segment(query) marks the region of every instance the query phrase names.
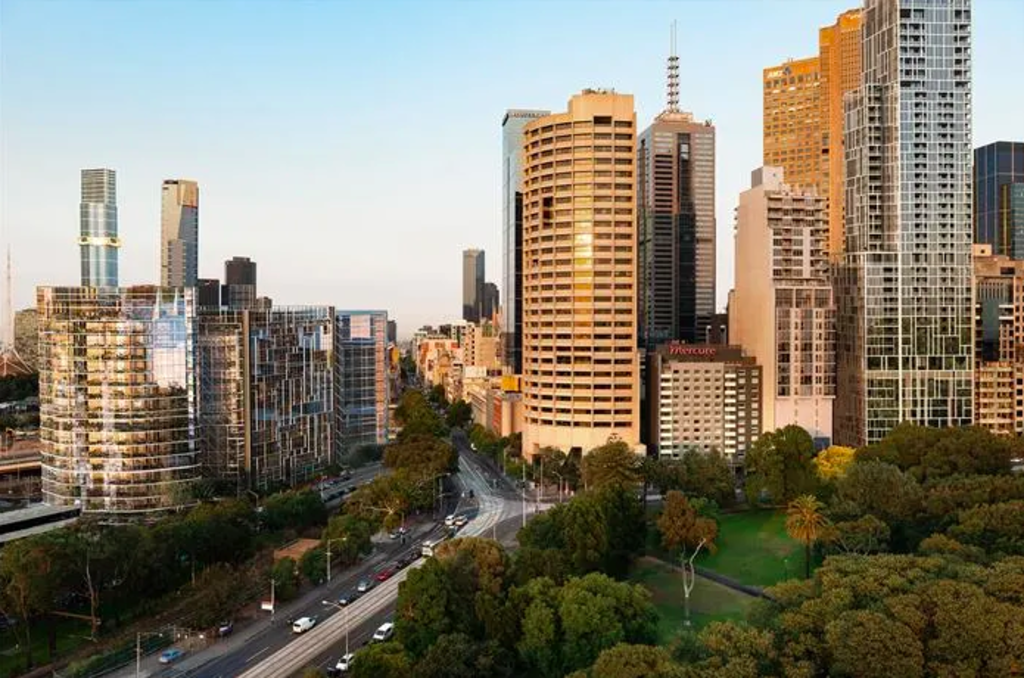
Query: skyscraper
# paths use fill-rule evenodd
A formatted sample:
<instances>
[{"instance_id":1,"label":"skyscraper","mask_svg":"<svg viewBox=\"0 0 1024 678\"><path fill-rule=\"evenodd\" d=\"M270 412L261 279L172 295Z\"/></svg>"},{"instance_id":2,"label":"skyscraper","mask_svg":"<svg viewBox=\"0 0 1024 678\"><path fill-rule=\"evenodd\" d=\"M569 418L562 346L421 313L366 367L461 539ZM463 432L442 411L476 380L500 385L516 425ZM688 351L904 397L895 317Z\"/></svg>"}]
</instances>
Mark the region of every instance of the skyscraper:
<instances>
[{"instance_id":1,"label":"skyscraper","mask_svg":"<svg viewBox=\"0 0 1024 678\"><path fill-rule=\"evenodd\" d=\"M161 285L169 286L196 287L198 279L198 203L199 193L198 184L194 181L173 179L164 181L162 187L161 220Z\"/></svg>"},{"instance_id":2,"label":"skyscraper","mask_svg":"<svg viewBox=\"0 0 1024 678\"><path fill-rule=\"evenodd\" d=\"M636 315L635 116L632 97L607 90L587 90L569 99L568 111L534 119L523 128L523 305L523 350L524 454L533 455L546 446L585 452L605 443L613 435L633 446L639 442L639 392Z\"/></svg>"},{"instance_id":3,"label":"skyscraper","mask_svg":"<svg viewBox=\"0 0 1024 678\"><path fill-rule=\"evenodd\" d=\"M695 122L691 113L680 111L678 105L678 59L672 51L669 62L669 99L667 107L639 137L637 163L637 197L639 248L639 295L641 344L649 350L666 341L681 340L690 343L703 342L715 308L716 274L715 157L715 130L710 121Z\"/></svg>"},{"instance_id":4,"label":"skyscraper","mask_svg":"<svg viewBox=\"0 0 1024 678\"><path fill-rule=\"evenodd\" d=\"M765 166L782 167L789 183L794 186L818 186L821 179L822 162L821 111L819 98L821 69L818 56L789 61L763 70L763 162Z\"/></svg>"},{"instance_id":5,"label":"skyscraper","mask_svg":"<svg viewBox=\"0 0 1024 678\"><path fill-rule=\"evenodd\" d=\"M837 350L839 387L835 404L835 437L838 444L855 446L879 440L903 420L937 427L972 423L973 323L971 240L971 0L866 0L863 16L863 81L848 98L845 132L846 175L846 245L839 273Z\"/></svg>"},{"instance_id":6,"label":"skyscraper","mask_svg":"<svg viewBox=\"0 0 1024 678\"><path fill-rule=\"evenodd\" d=\"M496 284L492 282L486 282L484 288L481 319L480 322L491 321L494 315L498 312L500 304L499 290Z\"/></svg>"},{"instance_id":7,"label":"skyscraper","mask_svg":"<svg viewBox=\"0 0 1024 678\"><path fill-rule=\"evenodd\" d=\"M1015 259L1024 259L1024 142L1000 141L974 149L974 242L981 244L990 244L993 249L993 254L1010 256Z\"/></svg>"},{"instance_id":8,"label":"skyscraper","mask_svg":"<svg viewBox=\"0 0 1024 678\"><path fill-rule=\"evenodd\" d=\"M81 286L94 287L116 287L118 283L118 251L119 247L115 171L110 169L86 169L81 171L80 242Z\"/></svg>"},{"instance_id":9,"label":"skyscraper","mask_svg":"<svg viewBox=\"0 0 1024 678\"><path fill-rule=\"evenodd\" d=\"M861 10L855 9L841 13L834 24L819 29L819 38L821 153L821 177L817 192L828 200L829 252L834 258L840 255L844 246L843 229L844 179L845 181L843 134L845 116L843 103L845 94L860 86L861 76Z\"/></svg>"},{"instance_id":10,"label":"skyscraper","mask_svg":"<svg viewBox=\"0 0 1024 678\"><path fill-rule=\"evenodd\" d=\"M350 453L364 445L381 445L386 443L388 438L389 391L387 337L388 320L386 311L339 311L335 313L334 339L335 361L335 449L339 456Z\"/></svg>"},{"instance_id":11,"label":"skyscraper","mask_svg":"<svg viewBox=\"0 0 1024 678\"><path fill-rule=\"evenodd\" d=\"M793 424L803 427L824 448L832 439L833 403L836 392L835 369L835 309L827 252L827 212L825 199L812 188L797 188L786 185L782 168L763 167L752 173L751 188L741 194L736 214L735 242L736 274L729 316L729 339L755 358L763 370L763 427L767 432Z\"/></svg>"},{"instance_id":12,"label":"skyscraper","mask_svg":"<svg viewBox=\"0 0 1024 678\"><path fill-rule=\"evenodd\" d=\"M523 127L530 121L549 114L548 110L529 110L513 109L507 111L502 121L502 171L503 193L502 216L502 286L505 301L502 310L502 352L504 364L509 371L515 374L522 372L522 179Z\"/></svg>"},{"instance_id":13,"label":"skyscraper","mask_svg":"<svg viewBox=\"0 0 1024 678\"><path fill-rule=\"evenodd\" d=\"M225 262L225 272L224 285L222 289L222 305L235 309L251 308L256 305L257 293L257 265L247 257L237 256Z\"/></svg>"},{"instance_id":14,"label":"skyscraper","mask_svg":"<svg viewBox=\"0 0 1024 678\"><path fill-rule=\"evenodd\" d=\"M463 304L462 319L471 322L479 322L482 314L484 301L485 269L485 255L483 250L475 249L468 249L463 251Z\"/></svg>"}]
</instances>

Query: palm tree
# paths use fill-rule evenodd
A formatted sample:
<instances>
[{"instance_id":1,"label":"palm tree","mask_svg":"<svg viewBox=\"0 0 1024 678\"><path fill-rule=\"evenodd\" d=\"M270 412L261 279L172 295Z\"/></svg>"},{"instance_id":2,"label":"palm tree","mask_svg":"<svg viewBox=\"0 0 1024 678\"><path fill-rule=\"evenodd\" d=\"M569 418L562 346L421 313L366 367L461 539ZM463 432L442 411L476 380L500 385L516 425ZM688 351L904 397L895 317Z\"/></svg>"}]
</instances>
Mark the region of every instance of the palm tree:
<instances>
[{"instance_id":1,"label":"palm tree","mask_svg":"<svg viewBox=\"0 0 1024 678\"><path fill-rule=\"evenodd\" d=\"M801 495L791 501L787 508L786 529L788 534L793 538L803 542L805 547L805 577L810 578L811 554L811 545L820 538L827 527L829 520L820 512L824 505L812 495Z\"/></svg>"}]
</instances>

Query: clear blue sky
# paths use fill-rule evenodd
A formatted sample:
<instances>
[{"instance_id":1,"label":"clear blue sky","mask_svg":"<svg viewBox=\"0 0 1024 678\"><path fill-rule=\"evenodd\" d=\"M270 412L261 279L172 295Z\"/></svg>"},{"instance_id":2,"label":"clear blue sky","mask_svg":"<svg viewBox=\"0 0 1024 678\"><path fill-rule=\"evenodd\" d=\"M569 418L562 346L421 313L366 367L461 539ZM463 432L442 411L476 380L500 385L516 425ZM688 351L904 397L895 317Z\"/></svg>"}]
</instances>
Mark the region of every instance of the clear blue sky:
<instances>
[{"instance_id":1,"label":"clear blue sky","mask_svg":"<svg viewBox=\"0 0 1024 678\"><path fill-rule=\"evenodd\" d=\"M827 0L775 0L432 2L427 0L175 1L0 0L0 220L15 253L15 306L33 305L35 284L78 284L78 169L104 166L118 171L122 284L157 282L160 184L164 178L193 178L201 183L200 276L221 277L223 259L244 254L258 261L261 292L287 304L314 303L389 309L404 336L423 323L455 319L460 313L461 249L485 248L488 280L500 281L500 120L507 107L564 109L568 96L586 86L604 86L635 95L641 129L664 103L664 66L671 20L678 20L682 107L717 125L718 300L722 306L732 281L732 208L761 158L761 68L817 52L817 29L856 3ZM974 144L1024 137L1024 1L976 0L974 6Z\"/></svg>"}]
</instances>

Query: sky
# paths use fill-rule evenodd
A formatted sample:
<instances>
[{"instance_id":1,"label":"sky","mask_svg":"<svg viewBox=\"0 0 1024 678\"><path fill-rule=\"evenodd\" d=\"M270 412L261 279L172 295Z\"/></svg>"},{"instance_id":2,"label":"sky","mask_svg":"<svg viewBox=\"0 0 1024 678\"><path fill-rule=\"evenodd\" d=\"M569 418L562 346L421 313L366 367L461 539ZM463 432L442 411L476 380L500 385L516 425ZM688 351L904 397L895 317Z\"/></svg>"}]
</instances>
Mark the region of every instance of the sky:
<instances>
[{"instance_id":1,"label":"sky","mask_svg":"<svg viewBox=\"0 0 1024 678\"><path fill-rule=\"evenodd\" d=\"M501 118L508 107L565 110L568 97L586 87L609 87L635 96L639 130L663 108L670 23L677 20L681 107L717 127L718 304L723 307L733 279L732 251L733 209L761 158L761 72L764 67L817 53L817 30L857 3L828 0L540 0L504 1L356 0L174 0L0 0L0 241L13 247L15 308L33 306L35 285L78 285L79 170L92 166L117 170L121 285L159 282L160 185L167 178L192 178L200 183L200 277L223 277L223 260L239 254L257 261L260 292L280 304L330 304L344 308L384 308L397 320L401 337L424 324L456 320L461 312L461 250L475 246L486 251L487 279L501 283ZM1024 1L974 0L974 144L1024 139Z\"/></svg>"}]
</instances>

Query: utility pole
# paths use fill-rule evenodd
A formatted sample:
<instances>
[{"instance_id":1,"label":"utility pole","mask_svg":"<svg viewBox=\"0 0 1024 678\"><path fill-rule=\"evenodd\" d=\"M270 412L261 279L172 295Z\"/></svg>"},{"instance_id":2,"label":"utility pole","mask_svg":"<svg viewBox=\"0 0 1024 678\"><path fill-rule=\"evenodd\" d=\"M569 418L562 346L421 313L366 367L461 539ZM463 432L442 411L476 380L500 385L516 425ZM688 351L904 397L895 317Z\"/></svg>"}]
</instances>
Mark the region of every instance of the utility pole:
<instances>
[{"instance_id":1,"label":"utility pole","mask_svg":"<svg viewBox=\"0 0 1024 678\"><path fill-rule=\"evenodd\" d=\"M524 459L522 467L523 484L522 489L522 526L525 527L526 523L526 465Z\"/></svg>"},{"instance_id":2,"label":"utility pole","mask_svg":"<svg viewBox=\"0 0 1024 678\"><path fill-rule=\"evenodd\" d=\"M137 632L136 655L136 678L140 678L141 670L141 632Z\"/></svg>"}]
</instances>

